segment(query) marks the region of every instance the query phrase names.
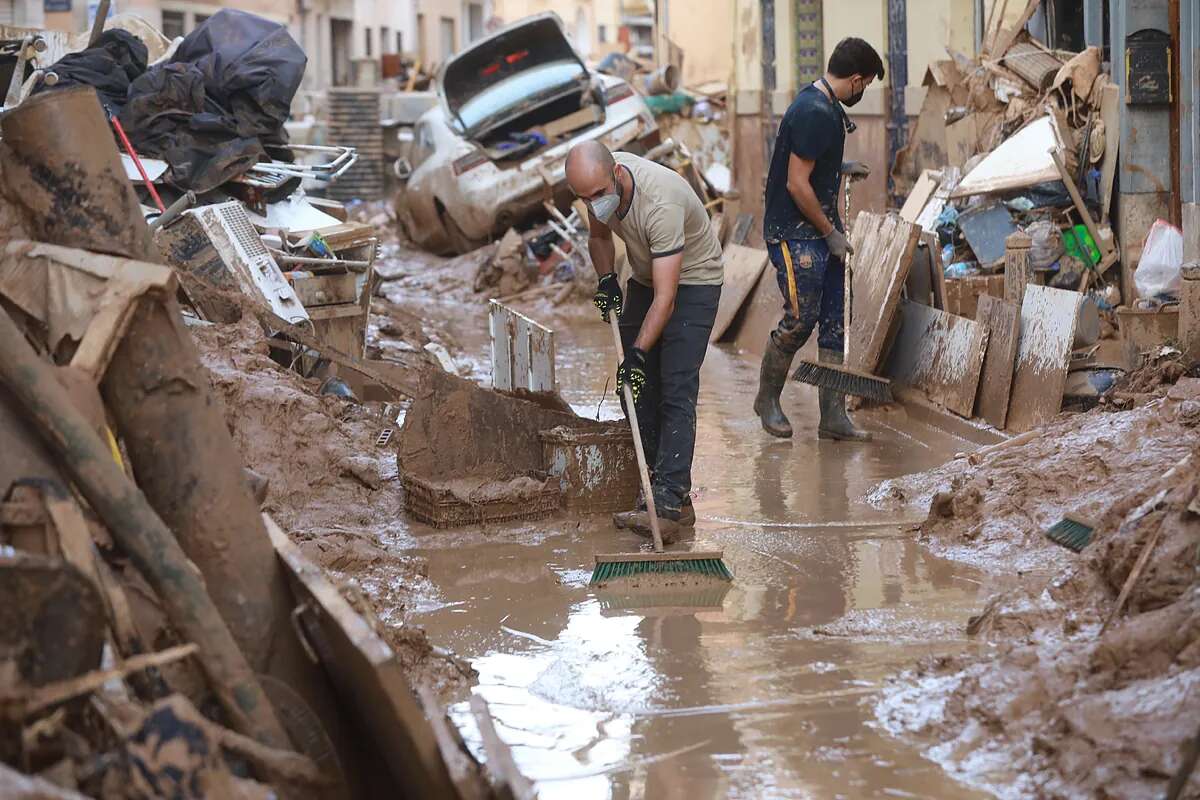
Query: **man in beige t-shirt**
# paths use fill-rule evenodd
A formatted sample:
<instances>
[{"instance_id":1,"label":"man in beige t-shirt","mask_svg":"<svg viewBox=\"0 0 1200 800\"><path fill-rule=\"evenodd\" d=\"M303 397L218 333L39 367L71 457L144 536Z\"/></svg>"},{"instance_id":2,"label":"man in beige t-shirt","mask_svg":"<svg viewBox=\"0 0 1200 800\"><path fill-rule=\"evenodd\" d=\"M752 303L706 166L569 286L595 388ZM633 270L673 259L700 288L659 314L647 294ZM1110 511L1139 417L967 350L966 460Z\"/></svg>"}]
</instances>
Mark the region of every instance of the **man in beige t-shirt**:
<instances>
[{"instance_id":1,"label":"man in beige t-shirt","mask_svg":"<svg viewBox=\"0 0 1200 800\"><path fill-rule=\"evenodd\" d=\"M600 142L590 141L574 146L566 159L566 178L572 190L589 207L589 251L600 281L594 301L607 322L609 311L617 312L625 357L618 370L618 387L627 382L633 391L663 539L673 541L681 527L695 524L690 496L700 370L715 317L724 275L721 249L702 203L686 181L669 168L627 153L612 154ZM633 274L623 295L615 270L614 232L623 240ZM613 516L615 525L649 535L649 522L644 502L640 508Z\"/></svg>"}]
</instances>

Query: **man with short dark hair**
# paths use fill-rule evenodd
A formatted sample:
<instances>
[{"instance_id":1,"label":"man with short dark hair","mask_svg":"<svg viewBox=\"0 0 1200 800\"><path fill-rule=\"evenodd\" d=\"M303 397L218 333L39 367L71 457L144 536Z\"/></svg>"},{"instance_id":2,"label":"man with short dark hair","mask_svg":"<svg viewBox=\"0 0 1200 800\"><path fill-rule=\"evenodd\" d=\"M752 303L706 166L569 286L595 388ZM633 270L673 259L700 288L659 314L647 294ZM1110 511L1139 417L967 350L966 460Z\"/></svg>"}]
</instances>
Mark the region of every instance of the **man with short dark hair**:
<instances>
[{"instance_id":1,"label":"man with short dark hair","mask_svg":"<svg viewBox=\"0 0 1200 800\"><path fill-rule=\"evenodd\" d=\"M837 209L841 176L853 181L870 174L866 164L842 161L846 134L855 128L842 106L855 106L873 80L885 77L880 55L864 40L852 37L844 39L834 49L823 77L801 90L785 114L779 128L767 178L763 234L784 301L784 315L770 337L761 365L759 390L753 407L767 433L784 438L792 436L792 428L780 405L779 398L795 353L804 345L817 323L820 361L836 364L842 363L845 256L852 251ZM818 438L867 442L871 435L855 427L845 410L845 394L820 388Z\"/></svg>"}]
</instances>

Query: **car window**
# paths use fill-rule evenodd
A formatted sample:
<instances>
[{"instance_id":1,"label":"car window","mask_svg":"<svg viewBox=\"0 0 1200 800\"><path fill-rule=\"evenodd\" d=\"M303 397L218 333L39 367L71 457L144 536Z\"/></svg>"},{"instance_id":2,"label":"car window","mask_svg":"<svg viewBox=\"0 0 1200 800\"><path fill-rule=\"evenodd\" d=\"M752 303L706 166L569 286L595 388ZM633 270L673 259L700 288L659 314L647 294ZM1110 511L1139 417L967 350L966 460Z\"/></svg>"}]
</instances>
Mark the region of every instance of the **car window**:
<instances>
[{"instance_id":1,"label":"car window","mask_svg":"<svg viewBox=\"0 0 1200 800\"><path fill-rule=\"evenodd\" d=\"M501 114L525 101L579 79L585 72L579 62L563 60L525 70L477 94L461 106L458 113L464 126L468 129L491 117Z\"/></svg>"}]
</instances>

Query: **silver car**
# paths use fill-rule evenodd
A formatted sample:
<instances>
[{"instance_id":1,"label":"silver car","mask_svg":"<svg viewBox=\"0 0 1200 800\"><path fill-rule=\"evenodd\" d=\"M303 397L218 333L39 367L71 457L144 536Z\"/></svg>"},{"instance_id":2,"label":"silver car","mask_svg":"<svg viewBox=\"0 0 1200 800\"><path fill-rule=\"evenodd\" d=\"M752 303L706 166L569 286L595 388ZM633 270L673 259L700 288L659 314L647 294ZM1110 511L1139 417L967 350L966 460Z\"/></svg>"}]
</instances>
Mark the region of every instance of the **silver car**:
<instances>
[{"instance_id":1,"label":"silver car","mask_svg":"<svg viewBox=\"0 0 1200 800\"><path fill-rule=\"evenodd\" d=\"M567 152L578 141L597 138L613 150L626 150L640 154L659 143L659 129L647 105L625 80L590 71L566 39L559 16L550 12L525 18L472 45L446 62L438 77L439 104L422 115L414 127L409 163L397 175L407 174L406 187L397 197L396 209L409 237L419 246L435 252L469 252L542 210L543 201L565 201L564 163Z\"/></svg>"}]
</instances>

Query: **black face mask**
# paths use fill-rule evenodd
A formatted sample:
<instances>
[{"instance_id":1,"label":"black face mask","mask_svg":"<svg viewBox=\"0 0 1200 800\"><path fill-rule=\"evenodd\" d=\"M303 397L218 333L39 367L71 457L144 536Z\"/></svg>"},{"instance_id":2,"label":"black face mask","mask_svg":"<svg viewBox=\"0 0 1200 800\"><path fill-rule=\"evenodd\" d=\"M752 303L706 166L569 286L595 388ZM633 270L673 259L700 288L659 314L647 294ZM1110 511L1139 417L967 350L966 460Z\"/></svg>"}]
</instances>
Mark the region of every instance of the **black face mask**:
<instances>
[{"instance_id":1,"label":"black face mask","mask_svg":"<svg viewBox=\"0 0 1200 800\"><path fill-rule=\"evenodd\" d=\"M843 105L850 107L855 105L864 97L865 89L853 94L849 97L841 101Z\"/></svg>"}]
</instances>

